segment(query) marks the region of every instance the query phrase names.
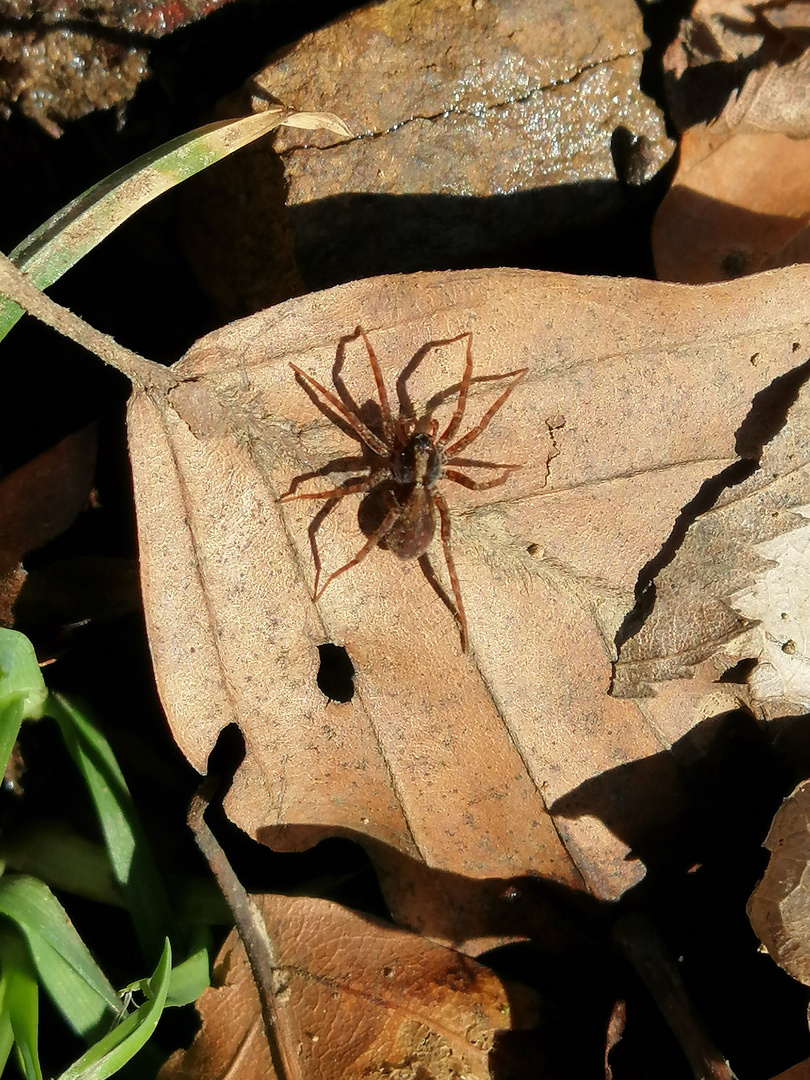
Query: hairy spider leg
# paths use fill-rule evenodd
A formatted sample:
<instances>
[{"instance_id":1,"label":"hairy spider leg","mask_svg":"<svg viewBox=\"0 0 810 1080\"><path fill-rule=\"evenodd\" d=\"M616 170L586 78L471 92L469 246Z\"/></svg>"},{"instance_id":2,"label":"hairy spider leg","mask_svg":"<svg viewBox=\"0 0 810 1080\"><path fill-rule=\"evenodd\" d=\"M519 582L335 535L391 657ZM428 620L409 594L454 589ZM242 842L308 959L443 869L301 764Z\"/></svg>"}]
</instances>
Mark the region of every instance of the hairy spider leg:
<instances>
[{"instance_id":1,"label":"hairy spider leg","mask_svg":"<svg viewBox=\"0 0 810 1080\"><path fill-rule=\"evenodd\" d=\"M371 490L374 473L360 480L335 489L325 491L300 493L287 493L281 496L278 501L291 501L301 499L339 499L346 495Z\"/></svg>"},{"instance_id":2,"label":"hairy spider leg","mask_svg":"<svg viewBox=\"0 0 810 1080\"><path fill-rule=\"evenodd\" d=\"M395 426L384 380L377 356L369 339L362 327L358 326L356 332L362 337L367 350L378 394L384 435L386 441L391 444L394 438ZM401 434L401 426L397 424L397 435Z\"/></svg>"},{"instance_id":3,"label":"hairy spider leg","mask_svg":"<svg viewBox=\"0 0 810 1080\"><path fill-rule=\"evenodd\" d=\"M443 473L444 478L449 479L469 489L479 491L490 489L504 484L514 470L522 468L522 465L504 465L499 467L508 470L505 474L491 481L476 481L462 473L452 469L445 469Z\"/></svg>"},{"instance_id":4,"label":"hairy spider leg","mask_svg":"<svg viewBox=\"0 0 810 1080\"><path fill-rule=\"evenodd\" d=\"M314 594L314 600L319 600L330 583L338 576L361 563L392 527L401 511L401 507L396 503L388 511L383 520L364 545L352 559L330 575L325 582Z\"/></svg>"},{"instance_id":5,"label":"hairy spider leg","mask_svg":"<svg viewBox=\"0 0 810 1080\"><path fill-rule=\"evenodd\" d=\"M297 378L301 381L318 396L324 399L331 407L349 426L369 448L380 457L387 458L390 452L388 446L364 424L354 413L350 412L340 400L322 385L291 362L290 366L295 373Z\"/></svg>"},{"instance_id":6,"label":"hairy spider leg","mask_svg":"<svg viewBox=\"0 0 810 1080\"><path fill-rule=\"evenodd\" d=\"M478 424L472 428L462 437L450 446L445 448L445 438L440 439L438 445L447 458L452 458L468 446L479 437L528 371L528 367L511 372L504 373L503 378L513 377L513 381L484 414Z\"/></svg>"},{"instance_id":7,"label":"hairy spider leg","mask_svg":"<svg viewBox=\"0 0 810 1080\"><path fill-rule=\"evenodd\" d=\"M439 440L439 446L444 446L454 434L462 422L467 402L473 367L472 358L472 332L468 331L449 341L451 343L466 337L467 341L465 367L459 390L456 407L444 432Z\"/></svg>"},{"instance_id":8,"label":"hairy spider leg","mask_svg":"<svg viewBox=\"0 0 810 1080\"><path fill-rule=\"evenodd\" d=\"M462 651L466 653L468 649L468 636L466 616L462 599L460 586L451 550L450 537L451 530L449 509L446 501L441 493L434 489L432 493L434 502L439 512L440 522L440 531L444 555L449 575L456 608L456 616L460 631Z\"/></svg>"}]
</instances>

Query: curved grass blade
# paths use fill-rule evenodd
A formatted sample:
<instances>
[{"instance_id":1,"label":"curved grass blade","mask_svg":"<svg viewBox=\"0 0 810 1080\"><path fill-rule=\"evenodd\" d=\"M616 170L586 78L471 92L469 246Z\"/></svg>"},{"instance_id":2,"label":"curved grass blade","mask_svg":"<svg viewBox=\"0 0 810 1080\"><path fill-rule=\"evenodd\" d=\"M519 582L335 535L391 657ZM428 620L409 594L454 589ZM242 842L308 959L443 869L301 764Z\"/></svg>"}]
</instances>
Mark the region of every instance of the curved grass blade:
<instances>
[{"instance_id":1,"label":"curved grass blade","mask_svg":"<svg viewBox=\"0 0 810 1080\"><path fill-rule=\"evenodd\" d=\"M19 1064L25 1080L43 1080L38 1054L38 988L37 979L25 944L18 933L10 926L2 926L0 930L0 967L3 973L4 993L3 1006L13 1038Z\"/></svg>"},{"instance_id":2,"label":"curved grass blade","mask_svg":"<svg viewBox=\"0 0 810 1080\"><path fill-rule=\"evenodd\" d=\"M278 107L238 120L219 121L179 136L126 165L98 183L60 210L19 244L10 254L11 260L41 289L46 289L131 215L159 195L279 126L328 129L343 138L351 135L343 122L331 114L298 113ZM11 300L0 298L0 340L23 315L22 309Z\"/></svg>"},{"instance_id":3,"label":"curved grass blade","mask_svg":"<svg viewBox=\"0 0 810 1080\"><path fill-rule=\"evenodd\" d=\"M119 1001L114 989L93 959L56 898L42 882L24 875L6 875L0 881L0 914L13 922L25 940L40 983L70 1027L78 1034L86 1039L96 1038L117 1012Z\"/></svg>"},{"instance_id":4,"label":"curved grass blade","mask_svg":"<svg viewBox=\"0 0 810 1080\"><path fill-rule=\"evenodd\" d=\"M99 820L114 878L120 887L147 961L152 964L160 954L164 938L173 930L173 920L169 903L126 782L107 739L87 715L59 695L50 695L46 711L56 720L69 753L83 776Z\"/></svg>"},{"instance_id":5,"label":"curved grass blade","mask_svg":"<svg viewBox=\"0 0 810 1080\"><path fill-rule=\"evenodd\" d=\"M133 987L143 991L147 999L144 1004L89 1049L85 1054L60 1076L58 1080L105 1080L124 1066L145 1044L154 1032L164 1008L171 978L171 946L166 938L163 952L153 976Z\"/></svg>"}]
</instances>

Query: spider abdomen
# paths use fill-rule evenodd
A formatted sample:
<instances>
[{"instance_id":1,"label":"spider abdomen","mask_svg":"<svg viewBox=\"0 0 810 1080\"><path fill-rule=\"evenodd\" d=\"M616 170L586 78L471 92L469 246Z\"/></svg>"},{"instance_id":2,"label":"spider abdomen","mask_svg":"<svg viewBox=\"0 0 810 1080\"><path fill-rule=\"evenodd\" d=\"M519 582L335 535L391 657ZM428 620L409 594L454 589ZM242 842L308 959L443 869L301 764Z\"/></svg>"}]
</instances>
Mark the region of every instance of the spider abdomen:
<instances>
[{"instance_id":1,"label":"spider abdomen","mask_svg":"<svg viewBox=\"0 0 810 1080\"><path fill-rule=\"evenodd\" d=\"M417 558L426 553L435 533L435 517L431 498L425 486L417 485L413 490L407 489L403 495L395 491L394 497L402 507L390 530L385 534L385 546L401 559L406 560Z\"/></svg>"}]
</instances>

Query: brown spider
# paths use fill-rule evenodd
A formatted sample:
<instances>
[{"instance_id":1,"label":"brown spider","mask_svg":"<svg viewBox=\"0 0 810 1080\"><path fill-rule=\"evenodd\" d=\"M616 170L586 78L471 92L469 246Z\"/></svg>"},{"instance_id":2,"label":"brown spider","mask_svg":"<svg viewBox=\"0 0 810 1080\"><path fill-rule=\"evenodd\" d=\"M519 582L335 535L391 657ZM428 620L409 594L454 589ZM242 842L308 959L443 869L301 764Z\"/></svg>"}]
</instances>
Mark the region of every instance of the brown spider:
<instances>
[{"instance_id":1,"label":"brown spider","mask_svg":"<svg viewBox=\"0 0 810 1080\"><path fill-rule=\"evenodd\" d=\"M512 380L478 423L459 438L454 438L463 421L472 379L472 332L465 332L439 344L449 344L467 338L466 361L454 412L441 436L437 435L439 423L427 413L418 419L402 413L394 420L379 362L365 331L359 326L355 332L365 343L379 398L382 435L376 434L334 394L294 364L290 364L297 379L314 398L337 414L375 456L366 477L350 478L344 485L324 491L296 494L292 488L279 501L298 499L338 500L350 494L364 492L378 497L375 520L367 532L367 541L351 560L335 570L319 588L320 566L316 568L314 597L316 601L335 578L362 562L378 543L404 560L424 557L435 533L438 509L442 545L454 598L463 652L468 648L467 622L450 544L450 516L446 500L436 485L444 478L473 490L486 490L503 484L520 465L473 461L458 456L479 437L529 369L523 368L498 375L477 377L476 381ZM450 466L465 465L505 470L494 480L479 482Z\"/></svg>"}]
</instances>

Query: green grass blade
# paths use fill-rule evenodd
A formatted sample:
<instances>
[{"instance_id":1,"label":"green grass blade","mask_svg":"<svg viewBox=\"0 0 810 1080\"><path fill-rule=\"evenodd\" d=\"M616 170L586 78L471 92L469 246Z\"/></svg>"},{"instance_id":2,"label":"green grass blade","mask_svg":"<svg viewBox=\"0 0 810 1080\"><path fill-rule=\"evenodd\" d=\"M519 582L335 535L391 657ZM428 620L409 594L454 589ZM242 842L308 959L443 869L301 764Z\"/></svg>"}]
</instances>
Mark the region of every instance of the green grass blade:
<instances>
[{"instance_id":1,"label":"green grass blade","mask_svg":"<svg viewBox=\"0 0 810 1080\"><path fill-rule=\"evenodd\" d=\"M105 1080L125 1065L145 1044L154 1032L165 1005L171 977L171 947L167 938L162 955L151 980L145 980L142 986L147 999L145 1003L93 1046L61 1076L58 1080Z\"/></svg>"},{"instance_id":2,"label":"green grass blade","mask_svg":"<svg viewBox=\"0 0 810 1080\"><path fill-rule=\"evenodd\" d=\"M69 752L84 778L97 814L115 879L120 886L147 961L152 964L161 953L161 947L173 924L169 903L159 874L153 860L126 782L106 738L85 714L59 695L50 695L46 710L57 722Z\"/></svg>"},{"instance_id":3,"label":"green grass blade","mask_svg":"<svg viewBox=\"0 0 810 1080\"><path fill-rule=\"evenodd\" d=\"M40 719L47 693L32 644L25 636L16 631L0 628L0 760L5 770L23 719Z\"/></svg>"},{"instance_id":4,"label":"green grass blade","mask_svg":"<svg viewBox=\"0 0 810 1080\"><path fill-rule=\"evenodd\" d=\"M119 1001L113 988L78 935L58 901L41 881L22 875L5 875L0 881L0 914L13 922L26 941L39 981L71 1028L87 1040L95 1038L117 1012Z\"/></svg>"},{"instance_id":5,"label":"green grass blade","mask_svg":"<svg viewBox=\"0 0 810 1080\"><path fill-rule=\"evenodd\" d=\"M9 926L1 926L0 931L0 961L5 987L4 1002L21 1070L26 1080L43 1080L38 1055L38 984L25 943L16 931Z\"/></svg>"},{"instance_id":6,"label":"green grass blade","mask_svg":"<svg viewBox=\"0 0 810 1080\"><path fill-rule=\"evenodd\" d=\"M176 138L128 164L95 185L59 211L18 245L10 255L11 260L41 289L46 289L131 215L164 192L281 125L309 128L325 127L344 137L351 135L340 120L330 114L294 114L278 108L240 119L216 122ZM6 298L0 298L0 340L24 313L19 306Z\"/></svg>"},{"instance_id":7,"label":"green grass blade","mask_svg":"<svg viewBox=\"0 0 810 1080\"><path fill-rule=\"evenodd\" d=\"M37 820L0 837L0 864L13 871L38 878L51 888L117 907L124 907L123 893L113 877L105 845L81 835L65 820Z\"/></svg>"},{"instance_id":8,"label":"green grass blade","mask_svg":"<svg viewBox=\"0 0 810 1080\"><path fill-rule=\"evenodd\" d=\"M6 978L0 965L0 1076L2 1076L13 1045L13 1032L6 1002L6 991L7 987Z\"/></svg>"},{"instance_id":9,"label":"green grass blade","mask_svg":"<svg viewBox=\"0 0 810 1080\"><path fill-rule=\"evenodd\" d=\"M203 932L197 935L200 940L197 947L187 959L172 969L170 985L167 998L167 1007L181 1007L196 1001L210 984L210 934Z\"/></svg>"}]
</instances>

